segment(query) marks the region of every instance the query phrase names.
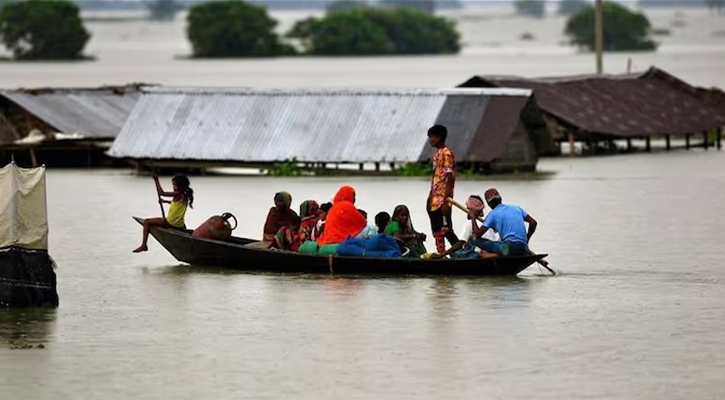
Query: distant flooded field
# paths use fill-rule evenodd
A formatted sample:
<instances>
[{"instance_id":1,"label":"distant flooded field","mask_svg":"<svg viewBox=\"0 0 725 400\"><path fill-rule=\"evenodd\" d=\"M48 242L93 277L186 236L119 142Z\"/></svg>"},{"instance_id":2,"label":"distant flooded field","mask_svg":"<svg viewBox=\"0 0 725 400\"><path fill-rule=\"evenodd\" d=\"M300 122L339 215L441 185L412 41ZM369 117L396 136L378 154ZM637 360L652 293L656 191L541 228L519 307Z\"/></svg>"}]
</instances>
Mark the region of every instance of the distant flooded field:
<instances>
[{"instance_id":1,"label":"distant flooded field","mask_svg":"<svg viewBox=\"0 0 725 400\"><path fill-rule=\"evenodd\" d=\"M567 45L563 34L565 19L557 15L553 4L548 17L540 20L515 15L511 5L498 4L445 13L456 21L463 35L464 48L461 54L452 56L333 58L311 57L244 60L185 60L191 51L185 33L185 15L181 13L173 23L157 23L132 19L143 17L144 13L88 13L87 27L94 34L86 53L97 58L93 61L70 63L0 63L0 87L35 86L90 86L144 82L174 85L281 87L360 86L370 87L393 86L407 86L442 87L456 85L477 74L512 74L526 76L544 76L593 73L594 69L594 55L581 53ZM614 73L626 72L630 58L633 70L643 70L653 64L697 85L725 87L725 17L708 13L707 9L689 8L659 8L645 10L655 28L671 30L671 36L656 36L663 46L655 53L612 53L605 56L605 72ZM297 20L310 15L304 12L275 12L273 16L280 21L279 30L286 31ZM119 22L99 22L98 18L121 18ZM531 33L535 39L525 41L520 38L525 33Z\"/></svg>"}]
</instances>

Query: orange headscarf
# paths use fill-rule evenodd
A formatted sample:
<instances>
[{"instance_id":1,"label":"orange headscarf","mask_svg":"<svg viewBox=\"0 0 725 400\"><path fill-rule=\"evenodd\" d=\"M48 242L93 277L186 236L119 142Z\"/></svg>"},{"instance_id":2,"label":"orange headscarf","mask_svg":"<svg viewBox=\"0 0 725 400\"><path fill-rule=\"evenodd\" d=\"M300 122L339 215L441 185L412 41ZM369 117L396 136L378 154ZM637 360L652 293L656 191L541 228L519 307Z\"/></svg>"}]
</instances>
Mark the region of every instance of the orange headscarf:
<instances>
[{"instance_id":1,"label":"orange headscarf","mask_svg":"<svg viewBox=\"0 0 725 400\"><path fill-rule=\"evenodd\" d=\"M319 245L341 243L347 239L356 236L366 227L367 223L366 219L359 213L354 204L355 200L355 189L349 186L342 186L334 198L334 203L327 215L323 234L317 241Z\"/></svg>"}]
</instances>

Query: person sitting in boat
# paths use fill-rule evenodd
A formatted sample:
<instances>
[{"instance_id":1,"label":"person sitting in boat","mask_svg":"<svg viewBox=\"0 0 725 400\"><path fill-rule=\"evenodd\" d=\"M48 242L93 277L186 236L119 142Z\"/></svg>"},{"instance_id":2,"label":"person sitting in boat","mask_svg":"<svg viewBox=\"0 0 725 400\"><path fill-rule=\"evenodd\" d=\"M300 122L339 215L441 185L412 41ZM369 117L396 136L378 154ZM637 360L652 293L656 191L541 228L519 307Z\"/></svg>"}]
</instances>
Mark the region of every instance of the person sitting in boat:
<instances>
[{"instance_id":1,"label":"person sitting in boat","mask_svg":"<svg viewBox=\"0 0 725 400\"><path fill-rule=\"evenodd\" d=\"M367 221L357 209L354 204L356 200L355 190L350 186L343 186L337 193L334 199L332 207L327 215L322 236L317 239L318 245L333 244L338 244L349 238L353 238L359 235L367 227Z\"/></svg>"},{"instance_id":2,"label":"person sitting in boat","mask_svg":"<svg viewBox=\"0 0 725 400\"><path fill-rule=\"evenodd\" d=\"M375 217L375 225L377 226L379 235L380 234L385 233L387 227L391 220L391 217L389 213L383 211L383 212L378 213Z\"/></svg>"},{"instance_id":3,"label":"person sitting in boat","mask_svg":"<svg viewBox=\"0 0 725 400\"><path fill-rule=\"evenodd\" d=\"M367 221L368 217L367 212L361 209L358 209L358 212L365 218L367 222L366 226L356 237L361 239L370 238L378 234L379 234L377 225L371 223Z\"/></svg>"},{"instance_id":4,"label":"person sitting in boat","mask_svg":"<svg viewBox=\"0 0 725 400\"><path fill-rule=\"evenodd\" d=\"M529 254L528 243L535 232L537 227L537 221L520 207L515 205L502 204L502 198L497 189L493 188L486 191L484 196L487 203L492 210L488 215L480 227L472 225L476 246L482 249L482 257L487 258L512 255L522 255ZM490 230L496 231L502 237L500 241L487 240L482 236ZM475 218L475 210L469 210L469 216ZM528 222L528 230L525 226Z\"/></svg>"},{"instance_id":5,"label":"person sitting in boat","mask_svg":"<svg viewBox=\"0 0 725 400\"><path fill-rule=\"evenodd\" d=\"M329 212L332 207L332 203L327 202L320 205L319 216L317 223L316 228L313 233L311 240L315 241L321 236L324 231L324 228L328 212Z\"/></svg>"},{"instance_id":6,"label":"person sitting in boat","mask_svg":"<svg viewBox=\"0 0 725 400\"><path fill-rule=\"evenodd\" d=\"M300 223L300 219L296 212L290 208L292 200L292 198L290 194L286 192L280 192L275 194L274 199L275 206L270 209L264 226L263 235L263 242L267 243L267 245L272 242L282 227L299 227Z\"/></svg>"},{"instance_id":7,"label":"person sitting in boat","mask_svg":"<svg viewBox=\"0 0 725 400\"><path fill-rule=\"evenodd\" d=\"M483 250L476 245L476 238L474 234L474 229L479 229L480 223L477 221L483 217L485 205L484 201L479 195L470 195L465 204L466 208L470 211L464 231L460 241L449 249L449 254L454 258L480 258ZM499 241L499 236L492 230L488 230L481 238L492 241Z\"/></svg>"},{"instance_id":8,"label":"person sitting in boat","mask_svg":"<svg viewBox=\"0 0 725 400\"><path fill-rule=\"evenodd\" d=\"M319 204L314 200L306 200L300 204L300 213L301 221L298 227L294 226L284 227L276 234L270 247L282 250L297 252L301 244L307 241L311 240L317 226L317 223L320 216Z\"/></svg>"},{"instance_id":9,"label":"person sitting in boat","mask_svg":"<svg viewBox=\"0 0 725 400\"><path fill-rule=\"evenodd\" d=\"M150 226L185 229L185 215L188 206L193 208L194 192L190 185L190 181L186 175L177 175L172 178L173 192L165 192L161 186L158 176L155 171L152 171L152 176L155 182L160 204L166 203L170 205L168 215L164 218L152 218L144 220L142 244L132 252L137 253L148 251L147 245ZM172 201L160 199L161 197L170 197Z\"/></svg>"},{"instance_id":10,"label":"person sitting in boat","mask_svg":"<svg viewBox=\"0 0 725 400\"><path fill-rule=\"evenodd\" d=\"M398 205L395 209L391 220L386 229L385 233L393 237L406 248L409 250L408 256L414 258L418 258L422 255L427 253L424 243L427 237L425 234L416 232L411 221L410 214L408 207L404 205Z\"/></svg>"}]
</instances>

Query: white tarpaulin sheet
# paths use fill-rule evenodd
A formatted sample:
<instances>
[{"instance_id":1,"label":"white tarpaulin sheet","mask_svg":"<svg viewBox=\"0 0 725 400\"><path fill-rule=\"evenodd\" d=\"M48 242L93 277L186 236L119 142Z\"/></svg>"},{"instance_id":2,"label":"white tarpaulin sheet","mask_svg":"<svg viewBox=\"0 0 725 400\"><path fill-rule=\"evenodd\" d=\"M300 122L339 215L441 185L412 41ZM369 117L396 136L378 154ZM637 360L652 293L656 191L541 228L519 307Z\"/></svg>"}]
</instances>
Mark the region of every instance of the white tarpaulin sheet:
<instances>
[{"instance_id":1,"label":"white tarpaulin sheet","mask_svg":"<svg viewBox=\"0 0 725 400\"><path fill-rule=\"evenodd\" d=\"M16 246L31 249L48 249L48 234L46 196L45 167L27 169L17 167L13 162L0 169L0 248L8 246Z\"/></svg>"}]
</instances>

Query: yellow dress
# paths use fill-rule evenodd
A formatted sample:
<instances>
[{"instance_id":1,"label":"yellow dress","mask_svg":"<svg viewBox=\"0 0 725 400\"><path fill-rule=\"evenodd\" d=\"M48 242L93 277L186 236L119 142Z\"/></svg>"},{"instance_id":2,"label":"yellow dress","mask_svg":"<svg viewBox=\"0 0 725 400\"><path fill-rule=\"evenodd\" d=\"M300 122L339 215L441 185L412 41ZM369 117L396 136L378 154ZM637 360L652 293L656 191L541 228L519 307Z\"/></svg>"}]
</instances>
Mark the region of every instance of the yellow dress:
<instances>
[{"instance_id":1,"label":"yellow dress","mask_svg":"<svg viewBox=\"0 0 725 400\"><path fill-rule=\"evenodd\" d=\"M182 200L183 201L172 201L170 205L168 214L166 219L169 224L175 227L181 228L185 228L185 214L187 210L187 206L186 202Z\"/></svg>"}]
</instances>

